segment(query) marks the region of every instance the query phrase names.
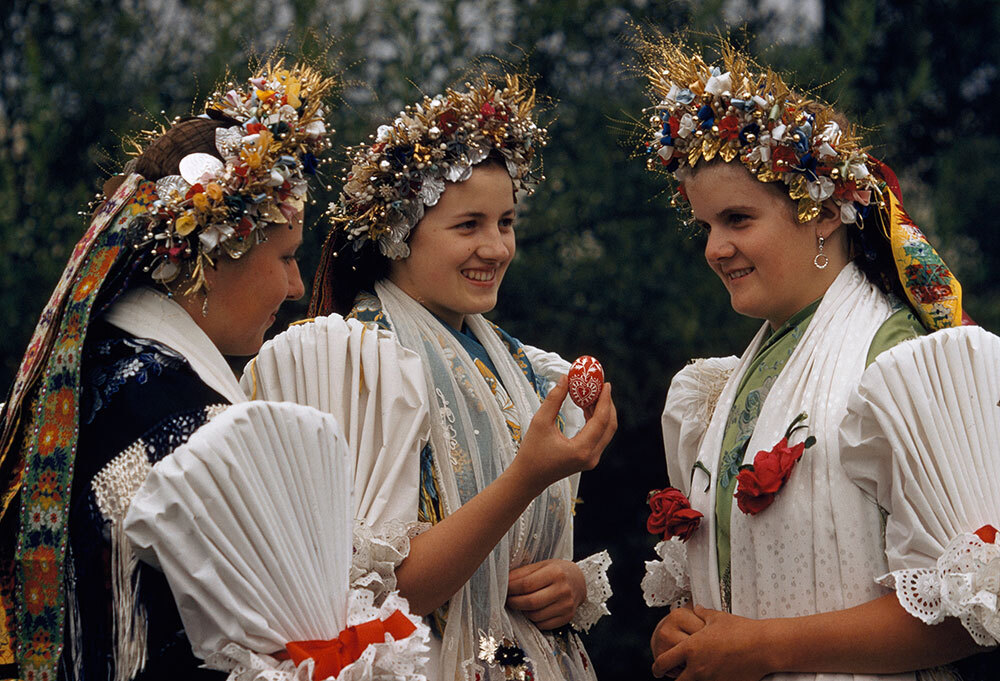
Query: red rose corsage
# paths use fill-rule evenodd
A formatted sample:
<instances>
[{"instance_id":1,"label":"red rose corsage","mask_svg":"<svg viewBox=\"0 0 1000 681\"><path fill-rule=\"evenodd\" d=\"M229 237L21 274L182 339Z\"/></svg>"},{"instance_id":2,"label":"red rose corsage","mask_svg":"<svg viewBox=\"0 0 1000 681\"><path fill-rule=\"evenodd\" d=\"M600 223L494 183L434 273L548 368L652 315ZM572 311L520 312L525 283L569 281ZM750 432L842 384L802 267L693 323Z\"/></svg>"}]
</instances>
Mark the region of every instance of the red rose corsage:
<instances>
[{"instance_id":1,"label":"red rose corsage","mask_svg":"<svg viewBox=\"0 0 1000 681\"><path fill-rule=\"evenodd\" d=\"M815 444L816 438L812 436L807 437L804 441L793 446L788 446L788 441L794 432L805 427L806 413L801 413L795 418L786 431L785 436L769 451L760 450L755 456L753 463L742 466L737 475L737 487L735 495L739 509L745 514L754 515L766 509L774 502L775 496L788 480L795 465L801 457L804 451Z\"/></svg>"},{"instance_id":2,"label":"red rose corsage","mask_svg":"<svg viewBox=\"0 0 1000 681\"><path fill-rule=\"evenodd\" d=\"M647 500L651 510L647 523L647 530L654 535L661 535L665 541L675 537L686 542L694 532L699 527L703 514L691 508L690 501L681 491L672 487L661 490L654 490L649 493Z\"/></svg>"}]
</instances>

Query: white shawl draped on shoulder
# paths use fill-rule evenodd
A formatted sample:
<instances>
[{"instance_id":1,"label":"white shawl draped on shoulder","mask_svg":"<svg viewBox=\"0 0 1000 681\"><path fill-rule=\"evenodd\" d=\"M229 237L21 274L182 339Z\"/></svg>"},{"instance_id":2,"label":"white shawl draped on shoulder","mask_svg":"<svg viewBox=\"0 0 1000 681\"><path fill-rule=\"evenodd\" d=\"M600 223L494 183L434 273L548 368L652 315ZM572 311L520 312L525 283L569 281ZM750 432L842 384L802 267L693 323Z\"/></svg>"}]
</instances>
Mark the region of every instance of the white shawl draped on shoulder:
<instances>
[{"instance_id":1,"label":"white shawl draped on shoulder","mask_svg":"<svg viewBox=\"0 0 1000 681\"><path fill-rule=\"evenodd\" d=\"M136 337L153 340L169 347L184 356L202 381L233 404L247 400L233 372L219 350L186 311L177 303L161 291L148 287L142 287L123 294L104 315L106 321Z\"/></svg>"}]
</instances>

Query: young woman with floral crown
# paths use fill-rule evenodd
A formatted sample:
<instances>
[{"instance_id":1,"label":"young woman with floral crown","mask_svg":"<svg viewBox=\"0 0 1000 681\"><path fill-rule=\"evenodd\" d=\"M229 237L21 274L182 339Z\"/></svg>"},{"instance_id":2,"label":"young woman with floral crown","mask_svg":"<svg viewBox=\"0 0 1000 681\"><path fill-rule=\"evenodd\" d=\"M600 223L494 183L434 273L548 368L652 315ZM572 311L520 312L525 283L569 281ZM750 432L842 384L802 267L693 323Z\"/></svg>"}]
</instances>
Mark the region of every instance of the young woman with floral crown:
<instances>
[{"instance_id":1,"label":"young woman with floral crown","mask_svg":"<svg viewBox=\"0 0 1000 681\"><path fill-rule=\"evenodd\" d=\"M223 408L247 399L223 356L255 354L282 303L304 295L295 254L301 243L308 180L328 143L323 101L335 82L308 65L285 66L280 60L264 64L245 87L229 82L207 100L205 116L174 121L105 185L105 194L41 317L2 414L3 587L2 660L8 675L26 679L89 679L222 678L198 665L164 575L144 562L135 563L122 526L131 498L150 469Z\"/></svg>"},{"instance_id":2,"label":"young woman with floral crown","mask_svg":"<svg viewBox=\"0 0 1000 681\"><path fill-rule=\"evenodd\" d=\"M997 337L977 327L963 325L960 285L903 210L894 173L863 150L854 129L829 106L792 90L772 71L760 67L722 40L718 65L710 65L682 39L642 36L638 42L655 104L650 117L649 168L674 175L680 185L673 201L689 208L705 237L705 258L728 290L734 311L766 321L741 358L695 360L671 382L663 417L668 476L676 488L654 495L651 528L666 533L642 586L651 605L689 603L665 616L653 634L654 673L690 680L848 679L978 678L973 659L940 668L997 644L1000 631L997 603L1000 548L994 542L998 520L996 442Z\"/></svg>"},{"instance_id":3,"label":"young woman with floral crown","mask_svg":"<svg viewBox=\"0 0 1000 681\"><path fill-rule=\"evenodd\" d=\"M588 628L604 611L610 591L605 574L609 561L606 552L573 563L572 510L577 472L594 467L617 426L608 384L582 429L583 414L571 405L564 409L567 362L525 346L481 316L494 307L500 285L515 252L516 193L534 188L532 165L547 135L534 121L535 91L516 76L494 83L484 76L482 83L447 92L406 107L392 123L379 127L371 142L349 149L350 166L339 201L330 207L334 223L315 282L311 313L326 316L286 332L301 337L330 324L358 324L391 336L420 359L430 415L424 443L403 452L359 446L359 470L391 465L397 470L364 495L394 500L393 520L408 522L416 535L394 577L415 611L429 616L439 637L432 647L432 679L593 679L594 673L576 630ZM267 344L243 379L264 398L276 397L266 376L278 364L294 365L300 359L271 351L283 342L280 336ZM373 367L360 375L363 390L377 391L379 384L392 380L389 368Z\"/></svg>"}]
</instances>

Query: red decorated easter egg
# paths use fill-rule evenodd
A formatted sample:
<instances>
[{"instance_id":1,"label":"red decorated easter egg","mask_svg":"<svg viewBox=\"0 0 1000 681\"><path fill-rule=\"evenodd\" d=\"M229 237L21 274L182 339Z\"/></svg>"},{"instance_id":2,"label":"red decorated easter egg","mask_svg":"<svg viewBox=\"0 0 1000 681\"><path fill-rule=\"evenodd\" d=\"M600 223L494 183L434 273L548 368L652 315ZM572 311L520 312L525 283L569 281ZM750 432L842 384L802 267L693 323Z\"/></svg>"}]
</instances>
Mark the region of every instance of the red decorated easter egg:
<instances>
[{"instance_id":1,"label":"red decorated easter egg","mask_svg":"<svg viewBox=\"0 0 1000 681\"><path fill-rule=\"evenodd\" d=\"M569 394L574 403L583 408L593 405L599 397L604 383L604 371L601 363L592 356L584 355L576 359L568 371L568 386Z\"/></svg>"}]
</instances>

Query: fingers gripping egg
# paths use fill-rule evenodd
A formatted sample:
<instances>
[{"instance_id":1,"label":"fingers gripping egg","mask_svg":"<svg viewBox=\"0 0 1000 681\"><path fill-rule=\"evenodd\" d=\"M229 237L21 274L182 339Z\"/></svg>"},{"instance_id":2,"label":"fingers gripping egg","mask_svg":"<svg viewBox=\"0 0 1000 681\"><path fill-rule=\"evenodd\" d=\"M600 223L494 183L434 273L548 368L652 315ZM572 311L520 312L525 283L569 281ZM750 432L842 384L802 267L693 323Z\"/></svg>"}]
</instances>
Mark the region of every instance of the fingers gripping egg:
<instances>
[{"instance_id":1,"label":"fingers gripping egg","mask_svg":"<svg viewBox=\"0 0 1000 681\"><path fill-rule=\"evenodd\" d=\"M588 407L594 404L600 396L604 382L604 371L600 362L593 357L585 355L576 359L568 371L568 386L569 394L575 404L582 408Z\"/></svg>"}]
</instances>

